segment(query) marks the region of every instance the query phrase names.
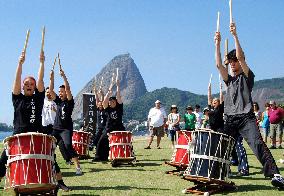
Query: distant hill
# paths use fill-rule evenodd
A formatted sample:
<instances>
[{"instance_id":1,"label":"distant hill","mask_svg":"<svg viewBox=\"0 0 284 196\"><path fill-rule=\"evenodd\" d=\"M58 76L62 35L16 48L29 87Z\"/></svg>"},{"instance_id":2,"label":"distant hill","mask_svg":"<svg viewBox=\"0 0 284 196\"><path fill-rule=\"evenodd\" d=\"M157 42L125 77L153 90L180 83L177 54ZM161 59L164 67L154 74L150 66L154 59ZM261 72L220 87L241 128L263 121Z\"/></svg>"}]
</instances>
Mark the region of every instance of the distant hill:
<instances>
[{"instance_id":1,"label":"distant hill","mask_svg":"<svg viewBox=\"0 0 284 196\"><path fill-rule=\"evenodd\" d=\"M129 54L123 54L115 57L106 65L103 68L100 72L87 83L83 89L79 92L75 98L75 105L72 117L75 121L82 118L82 103L83 105L82 96L83 93L90 93L94 87L95 78L97 78L96 84L97 90L99 87L102 76L104 79L102 85L103 92L106 93L108 88L109 88L113 72L116 73L116 68L119 68L119 76L121 91L122 98L125 104L131 103L135 99L143 95L147 92L145 84L137 66L134 61ZM115 96L116 87L112 90L114 90L114 94Z\"/></svg>"},{"instance_id":2,"label":"distant hill","mask_svg":"<svg viewBox=\"0 0 284 196\"><path fill-rule=\"evenodd\" d=\"M207 95L200 95L192 93L187 91L183 91L175 88L165 88L155 90L151 92L147 92L144 96L142 96L131 103L124 106L124 119L126 122L131 119L136 120L142 121L147 119L148 111L149 113L150 108L154 106L154 103L158 98L162 103L168 113L169 109L172 104L176 104L179 108L180 113L183 114L187 105L195 106L195 104L199 104L203 108L207 106ZM252 95L253 101L257 101L260 106L261 112L264 108L264 104L270 100L274 100L278 103L284 103L284 77L280 78L266 79L264 80L256 81L253 90ZM218 93L212 96L218 96Z\"/></svg>"},{"instance_id":3,"label":"distant hill","mask_svg":"<svg viewBox=\"0 0 284 196\"><path fill-rule=\"evenodd\" d=\"M125 105L124 110L124 117L125 121L127 121L131 119L142 121L147 119L148 111L149 113L150 108L154 107L154 103L157 99L161 101L162 105L165 109L168 114L171 105L174 104L178 106L181 113L184 113L185 111L186 106L190 105L194 107L196 103L197 104L201 105L201 107L205 107L207 104L207 96L203 95L198 95L190 92L184 91L174 88L169 88L163 87L165 88L155 90L151 92L148 92L144 95L138 98L129 104Z\"/></svg>"},{"instance_id":4,"label":"distant hill","mask_svg":"<svg viewBox=\"0 0 284 196\"><path fill-rule=\"evenodd\" d=\"M11 126L9 126L5 123L0 123L0 132L2 132L13 131L13 127Z\"/></svg>"}]
</instances>

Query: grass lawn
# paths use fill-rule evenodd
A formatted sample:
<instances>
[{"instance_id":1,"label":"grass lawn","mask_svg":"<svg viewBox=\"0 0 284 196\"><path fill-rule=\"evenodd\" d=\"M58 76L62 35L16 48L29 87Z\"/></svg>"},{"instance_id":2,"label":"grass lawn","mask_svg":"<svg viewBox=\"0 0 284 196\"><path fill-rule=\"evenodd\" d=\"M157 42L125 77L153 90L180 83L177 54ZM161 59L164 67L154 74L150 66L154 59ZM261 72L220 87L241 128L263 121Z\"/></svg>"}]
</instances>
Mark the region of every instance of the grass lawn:
<instances>
[{"instance_id":1,"label":"grass lawn","mask_svg":"<svg viewBox=\"0 0 284 196\"><path fill-rule=\"evenodd\" d=\"M193 185L193 183L182 179L177 176L165 174L165 171L175 169L172 167L164 164L164 161L170 159L172 155L172 150L170 147L170 142L167 138L163 138L161 147L163 149L157 149L153 146L157 145L155 140L152 146L152 149L148 150L143 149L147 143L146 137L138 137L134 139L134 148L138 162L136 167L126 165L114 168L113 168L109 162L105 163L92 163L91 160L82 160L81 164L84 174L81 176L75 176L75 170L74 166L67 166L59 153L58 154L58 162L64 177L64 182L74 190L66 193L61 191L60 190L58 195L71 195L75 196L84 195L166 195L185 195L180 191ZM228 195L264 195L268 196L277 195L284 195L284 191L279 191L272 186L269 179L265 179L261 171L262 166L260 164L256 159L251 150L245 145L247 150L250 168L250 176L239 178L238 179L234 178L232 180L238 187L237 191L222 193ZM284 150L275 149L271 152L276 160L283 159L282 154ZM4 184L3 180L0 184L1 189L0 192L1 195L11 195L13 194L2 189ZM277 163L283 176L284 174L284 164ZM235 174L237 168L233 165L232 170ZM1 153L3 148L1 144Z\"/></svg>"}]
</instances>

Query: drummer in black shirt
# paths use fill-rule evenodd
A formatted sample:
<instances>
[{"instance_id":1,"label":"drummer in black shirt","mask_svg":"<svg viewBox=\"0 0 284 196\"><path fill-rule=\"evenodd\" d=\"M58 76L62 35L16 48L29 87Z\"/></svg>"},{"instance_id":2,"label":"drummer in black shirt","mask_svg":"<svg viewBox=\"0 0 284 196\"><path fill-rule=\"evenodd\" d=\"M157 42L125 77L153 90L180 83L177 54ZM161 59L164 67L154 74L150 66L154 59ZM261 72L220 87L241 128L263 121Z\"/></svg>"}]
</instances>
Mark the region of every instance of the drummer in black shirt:
<instances>
[{"instance_id":1,"label":"drummer in black shirt","mask_svg":"<svg viewBox=\"0 0 284 196\"><path fill-rule=\"evenodd\" d=\"M107 93L105 97L104 96L103 106L106 116L106 126L104 131L98 142L97 148L96 151L96 157L92 160L95 161L105 161L108 159L109 147L108 134L112 131L125 131L125 127L124 127L122 122L123 110L123 105L120 93L120 87L118 77L117 75L116 80L116 84L117 88L116 93L116 98L115 96L111 96L112 94L112 90L114 83L114 76L112 79L111 84ZM98 152L103 152L104 153L100 153Z\"/></svg>"},{"instance_id":2,"label":"drummer in black shirt","mask_svg":"<svg viewBox=\"0 0 284 196\"><path fill-rule=\"evenodd\" d=\"M76 167L76 175L81 175L82 173L79 162L77 153L75 151L72 145L73 125L72 119L71 117L74 106L74 101L67 78L61 67L60 70L60 74L64 81L64 85L59 86L59 95L58 97L54 91L54 71L52 70L50 74L50 85L49 87L51 96L55 103L56 103L57 107L56 115L53 127L54 130L52 134L57 140L57 144L62 140L63 140L68 156L71 158L74 163Z\"/></svg>"},{"instance_id":3,"label":"drummer in black shirt","mask_svg":"<svg viewBox=\"0 0 284 196\"><path fill-rule=\"evenodd\" d=\"M232 72L232 76L228 74L228 70L222 65L220 47L221 37L220 32L215 32L215 55L217 67L223 79L227 86L227 89L224 101L224 116L225 120L224 129L225 133L236 138L239 134L243 136L254 153L263 166L263 172L265 176L272 178L271 184L279 188L284 188L284 178L280 175L279 170L271 153L263 140L256 124L256 120L253 111L253 105L251 93L254 85L254 74L246 63L243 51L242 49L237 35L235 23L230 23L230 30L235 42L235 50L233 50L227 55Z\"/></svg>"},{"instance_id":4,"label":"drummer in black shirt","mask_svg":"<svg viewBox=\"0 0 284 196\"><path fill-rule=\"evenodd\" d=\"M38 74L38 82L31 76L26 77L23 81L23 86L21 87L22 66L25 60L25 54L23 51L19 59L19 62L16 71L16 77L14 82L12 95L12 99L14 110L14 121L13 119L14 130L13 135L22 133L31 132L43 132L42 127L42 110L44 102L45 95L44 80L43 82L44 72L44 64L45 58L44 53L45 52L41 51L40 56L40 66ZM5 165L7 162L8 158L5 151L3 151L0 161L0 180L4 177L6 173L6 169ZM60 170L55 160L56 176L58 183L58 187L66 191L70 190L63 182ZM24 90L22 95L21 88Z\"/></svg>"}]
</instances>

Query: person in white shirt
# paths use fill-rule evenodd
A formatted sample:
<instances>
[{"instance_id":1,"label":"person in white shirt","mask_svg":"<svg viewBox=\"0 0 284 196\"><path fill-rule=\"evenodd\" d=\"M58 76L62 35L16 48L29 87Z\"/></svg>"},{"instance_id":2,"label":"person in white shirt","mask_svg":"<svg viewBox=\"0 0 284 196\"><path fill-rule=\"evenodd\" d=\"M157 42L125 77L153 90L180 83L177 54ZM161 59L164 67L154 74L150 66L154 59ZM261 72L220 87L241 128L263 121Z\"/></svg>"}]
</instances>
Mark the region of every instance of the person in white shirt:
<instances>
[{"instance_id":1,"label":"person in white shirt","mask_svg":"<svg viewBox=\"0 0 284 196\"><path fill-rule=\"evenodd\" d=\"M196 117L196 121L195 128L198 129L202 127L202 123L203 119L202 121L203 115L203 114L200 110L200 105L197 104L195 107L195 111L192 113L194 113Z\"/></svg>"},{"instance_id":2,"label":"person in white shirt","mask_svg":"<svg viewBox=\"0 0 284 196\"><path fill-rule=\"evenodd\" d=\"M158 99L155 103L155 107L151 108L148 115L148 121L150 133L150 137L148 145L145 149L151 149L151 147L150 147L153 141L154 136L156 135L157 137L157 148L160 149L160 145L161 137L165 136L164 135L164 126L167 120L167 115L164 109L164 108L161 107L161 103Z\"/></svg>"},{"instance_id":3,"label":"person in white shirt","mask_svg":"<svg viewBox=\"0 0 284 196\"><path fill-rule=\"evenodd\" d=\"M42 118L43 132L48 135L51 135L53 131L53 126L56 114L57 108L56 104L52 99L50 94L49 87L47 87L45 93L46 96L44 100L44 103L42 111ZM61 153L63 157L66 162L66 164L74 164L72 163L70 157L68 157L66 149L63 141L60 141L58 145Z\"/></svg>"}]
</instances>

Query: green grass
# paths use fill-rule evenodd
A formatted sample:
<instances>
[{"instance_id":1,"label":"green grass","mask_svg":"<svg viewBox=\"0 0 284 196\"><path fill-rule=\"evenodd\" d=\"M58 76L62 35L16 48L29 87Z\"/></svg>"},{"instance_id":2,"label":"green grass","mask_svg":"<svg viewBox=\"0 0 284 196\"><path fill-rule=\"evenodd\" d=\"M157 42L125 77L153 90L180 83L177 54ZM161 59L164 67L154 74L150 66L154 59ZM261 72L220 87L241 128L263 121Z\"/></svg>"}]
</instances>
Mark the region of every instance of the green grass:
<instances>
[{"instance_id":1,"label":"green grass","mask_svg":"<svg viewBox=\"0 0 284 196\"><path fill-rule=\"evenodd\" d=\"M138 162L136 167L130 166L121 166L114 169L109 163L92 163L91 160L82 160L81 165L84 172L84 176L75 176L75 170L74 166L68 167L58 152L58 161L63 174L65 183L73 189L73 191L67 193L60 191L58 195L71 195L75 196L84 195L165 195L184 195L180 192L184 189L194 185L193 183L182 179L177 176L165 174L165 171L170 170L175 168L164 164L164 161L170 159L172 155L172 151L169 140L167 138L163 138L162 143L162 149L159 150L153 147L157 144L155 140L152 146L153 148L149 150L143 150L148 141L144 138L140 137L134 139L134 148ZM265 179L261 171L261 165L256 159L252 152L246 145L247 149L250 168L250 176L232 180L238 187L237 191L222 193L228 195L265 195L269 196L276 195L282 195L284 192L280 192L271 185L270 180ZM275 160L279 160L282 156L283 150L276 149L272 151ZM284 174L284 164L277 163L282 174ZM13 193L2 190L0 190L1 195L10 195ZM233 174L236 172L236 167L232 167ZM4 183L0 182L0 187L3 187ZM4 147L1 146L1 152Z\"/></svg>"}]
</instances>

